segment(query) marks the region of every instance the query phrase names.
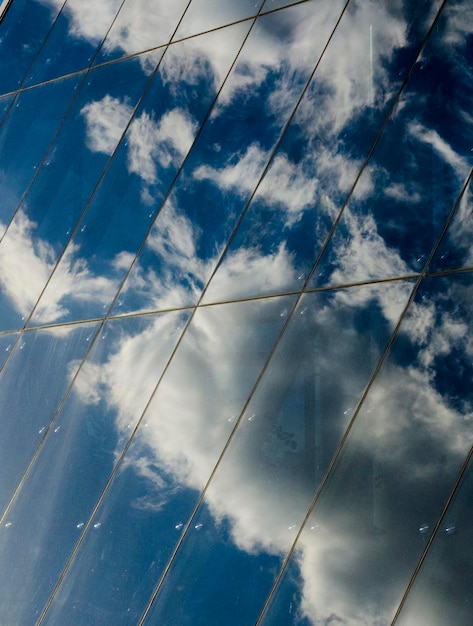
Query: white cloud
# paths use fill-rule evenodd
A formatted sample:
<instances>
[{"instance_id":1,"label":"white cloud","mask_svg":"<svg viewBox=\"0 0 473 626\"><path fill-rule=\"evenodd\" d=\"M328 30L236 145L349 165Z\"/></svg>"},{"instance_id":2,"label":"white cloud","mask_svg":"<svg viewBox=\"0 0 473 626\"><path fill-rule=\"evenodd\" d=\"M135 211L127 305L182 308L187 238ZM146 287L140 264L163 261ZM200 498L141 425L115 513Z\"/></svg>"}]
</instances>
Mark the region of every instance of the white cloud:
<instances>
[{"instance_id":1,"label":"white cloud","mask_svg":"<svg viewBox=\"0 0 473 626\"><path fill-rule=\"evenodd\" d=\"M333 240L334 250L336 257L336 266L331 275L330 280L333 284L341 283L362 282L373 279L405 275L409 273L409 267L401 258L398 251L388 247L383 238L379 235L375 219L370 213L359 215L352 212L348 206L343 213L343 225L348 229L349 237L345 238L341 234Z\"/></svg>"},{"instance_id":2,"label":"white cloud","mask_svg":"<svg viewBox=\"0 0 473 626\"><path fill-rule=\"evenodd\" d=\"M34 238L34 232L37 225L29 220L21 209L17 213L0 245L0 285L16 310L25 317L29 314L41 293L54 267L55 251L53 247L45 242Z\"/></svg>"},{"instance_id":3,"label":"white cloud","mask_svg":"<svg viewBox=\"0 0 473 626\"><path fill-rule=\"evenodd\" d=\"M35 236L36 225L20 209L10 225L0 245L0 284L12 307L24 317L28 316L35 306L39 297L42 296L32 319L38 323L48 323L56 321L69 312L64 301L70 299L80 302L92 301L110 303L118 283L114 277L96 276L90 270L86 261L80 257L78 247L73 244L69 245L61 261L55 269L58 252L51 244ZM123 266L126 256L122 253L111 261L111 265Z\"/></svg>"},{"instance_id":4,"label":"white cloud","mask_svg":"<svg viewBox=\"0 0 473 626\"><path fill-rule=\"evenodd\" d=\"M454 151L452 147L442 138L436 130L426 128L418 122L412 122L408 127L409 133L419 141L432 147L437 153L453 170L460 180L464 180L469 172L470 168L467 160Z\"/></svg>"},{"instance_id":5,"label":"white cloud","mask_svg":"<svg viewBox=\"0 0 473 626\"><path fill-rule=\"evenodd\" d=\"M256 249L240 248L235 252L229 254L212 281L203 299L204 303L259 294L278 293L294 287L296 271L293 264L293 258L284 245L280 245L276 252L263 255Z\"/></svg>"},{"instance_id":6,"label":"white cloud","mask_svg":"<svg viewBox=\"0 0 473 626\"><path fill-rule=\"evenodd\" d=\"M391 182L384 190L385 195L399 202L405 203L409 202L414 204L420 202L421 196L418 191L412 190L414 191L409 190L405 184L401 183L397 183Z\"/></svg>"},{"instance_id":7,"label":"white cloud","mask_svg":"<svg viewBox=\"0 0 473 626\"><path fill-rule=\"evenodd\" d=\"M116 147L130 119L133 112L133 107L119 99L106 95L100 100L91 102L87 104L80 110L85 120L86 126L86 145L93 152L100 152L111 155Z\"/></svg>"},{"instance_id":8,"label":"white cloud","mask_svg":"<svg viewBox=\"0 0 473 626\"><path fill-rule=\"evenodd\" d=\"M223 190L234 190L240 194L252 192L268 160L269 153L261 148L258 143L253 143L247 148L246 152L235 161L234 159L224 167L219 170L207 165L203 165L196 168L193 173L194 178L198 180L209 180Z\"/></svg>"},{"instance_id":9,"label":"white cloud","mask_svg":"<svg viewBox=\"0 0 473 626\"><path fill-rule=\"evenodd\" d=\"M138 175L149 185L156 184L158 180L157 164L166 169L171 165L177 166L191 147L196 129L196 125L187 111L179 108L175 108L163 114L157 122L146 112L132 122L128 136L128 167L129 171Z\"/></svg>"}]
</instances>

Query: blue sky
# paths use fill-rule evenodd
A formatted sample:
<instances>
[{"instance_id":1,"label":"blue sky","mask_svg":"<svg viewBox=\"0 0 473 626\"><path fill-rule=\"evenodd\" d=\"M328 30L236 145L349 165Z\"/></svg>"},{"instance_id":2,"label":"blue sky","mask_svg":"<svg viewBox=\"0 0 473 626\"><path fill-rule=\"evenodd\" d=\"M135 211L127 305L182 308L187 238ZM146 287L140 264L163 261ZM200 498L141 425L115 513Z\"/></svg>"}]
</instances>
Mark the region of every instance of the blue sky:
<instances>
[{"instance_id":1,"label":"blue sky","mask_svg":"<svg viewBox=\"0 0 473 626\"><path fill-rule=\"evenodd\" d=\"M194 0L178 22L188 3L157 1L151 13L142 2L118 2L15 0L0 26L0 54L7 65L0 84L7 106L0 128L0 345L6 361L0 377L5 478L1 489L0 582L2 612L11 623L34 623L55 594L41 624L137 623L155 589L157 595L146 624L254 624L295 540L294 551L262 623L377 625L390 622L471 444L471 273L420 278L444 228L448 227L429 268L436 270L470 269L471 191L466 183L472 166L470 6L459 0L449 1L417 59L441 2L304 2L265 14L290 2L230 2ZM317 490L352 418L356 418L322 492ZM298 535L316 492L317 504ZM385 349L408 307L390 350Z\"/></svg>"}]
</instances>

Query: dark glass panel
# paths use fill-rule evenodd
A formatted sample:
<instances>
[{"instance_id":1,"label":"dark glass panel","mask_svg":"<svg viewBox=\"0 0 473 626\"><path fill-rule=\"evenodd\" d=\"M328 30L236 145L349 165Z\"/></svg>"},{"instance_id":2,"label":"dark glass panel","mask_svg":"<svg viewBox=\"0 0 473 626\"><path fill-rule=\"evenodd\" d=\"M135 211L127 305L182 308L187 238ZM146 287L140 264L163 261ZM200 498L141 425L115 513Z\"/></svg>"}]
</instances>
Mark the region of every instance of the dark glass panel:
<instances>
[{"instance_id":1,"label":"dark glass panel","mask_svg":"<svg viewBox=\"0 0 473 626\"><path fill-rule=\"evenodd\" d=\"M72 379L96 332L96 325L87 324L25 333L15 342L16 337L12 335L5 349L11 356L2 372L0 379L0 413L2 417L0 424L0 457L2 461L2 479L0 485L0 514L3 512L14 492L36 448L45 434L61 399Z\"/></svg>"},{"instance_id":2,"label":"dark glass panel","mask_svg":"<svg viewBox=\"0 0 473 626\"><path fill-rule=\"evenodd\" d=\"M262 623L266 626L279 623L313 625L332 620L336 623L390 624L472 443L473 396L470 382L473 372L471 338L473 329L472 302L472 274L424 279L392 345L389 355L369 391L345 443L299 539L289 567L285 573Z\"/></svg>"},{"instance_id":3,"label":"dark glass panel","mask_svg":"<svg viewBox=\"0 0 473 626\"><path fill-rule=\"evenodd\" d=\"M5 93L17 89L23 81L26 73L39 51L43 42L49 31L63 2L41 2L37 0L14 0L2 20L0 26L0 63L2 70L0 74L0 93Z\"/></svg>"},{"instance_id":4,"label":"dark glass panel","mask_svg":"<svg viewBox=\"0 0 473 626\"><path fill-rule=\"evenodd\" d=\"M447 510L433 543L408 595L405 603L396 622L396 626L445 626L470 626L472 618L473 588L473 562L471 550L473 543L472 509L473 497L473 467L471 461L455 495Z\"/></svg>"},{"instance_id":5,"label":"dark glass panel","mask_svg":"<svg viewBox=\"0 0 473 626\"><path fill-rule=\"evenodd\" d=\"M119 625L137 624L157 581L160 577L205 484L223 448L294 301L290 298L222 305L197 310L162 380L110 489L93 519L78 553L51 606L44 624L62 623L72 616L75 625L103 622ZM115 397L117 388L105 388L106 396ZM129 360L131 379L136 364Z\"/></svg>"},{"instance_id":6,"label":"dark glass panel","mask_svg":"<svg viewBox=\"0 0 473 626\"><path fill-rule=\"evenodd\" d=\"M249 27L249 23L243 23L177 44L166 52L151 86L140 106L101 185L52 278L33 317L33 323L44 320L52 304L62 307L60 319L76 319L100 316L110 305L157 213L168 189L193 143L194 139L239 48ZM170 222L170 229L185 248L187 243L184 225L178 221ZM90 298L91 288L94 284L99 288L96 297ZM63 288L65 275L70 277L68 291ZM182 254L190 254L189 250L182 249Z\"/></svg>"},{"instance_id":7,"label":"dark glass panel","mask_svg":"<svg viewBox=\"0 0 473 626\"><path fill-rule=\"evenodd\" d=\"M9 226L0 246L0 256L3 266L0 275L0 318L3 329L21 327L35 305L53 270L89 198L132 115L133 109L147 80L137 60L129 60L90 71L55 141L50 148L29 190ZM52 322L60 318L62 311L60 302L62 294L78 286L70 283L77 277L67 271L62 274L59 290L49 302L49 308L43 312L40 322ZM76 272L87 284L89 297L95 297L106 287L87 275L86 269L75 266ZM30 119L37 133L42 131L34 112L29 110ZM21 143L21 154L29 151L29 144ZM42 92L43 88L31 92Z\"/></svg>"},{"instance_id":8,"label":"dark glass panel","mask_svg":"<svg viewBox=\"0 0 473 626\"><path fill-rule=\"evenodd\" d=\"M232 0L192 0L190 5L184 16L182 21L177 30L174 39L179 39L225 25L243 19L248 18L257 14L263 0L240 0L237 3Z\"/></svg>"},{"instance_id":9,"label":"dark glass panel","mask_svg":"<svg viewBox=\"0 0 473 626\"><path fill-rule=\"evenodd\" d=\"M78 538L110 476L117 458L131 435L179 337L189 313L171 313L160 316L110 321L99 334L86 361L80 369L71 391L46 438L43 447L5 519L0 534L0 550L2 566L0 570L0 600L3 621L8 624L31 624L36 622L63 569ZM71 612L65 622L71 624Z\"/></svg>"},{"instance_id":10,"label":"dark glass panel","mask_svg":"<svg viewBox=\"0 0 473 626\"><path fill-rule=\"evenodd\" d=\"M301 289L312 267L316 257L371 146L402 82L419 49L432 18L432 7L427 11L425 2L406 3L402 2L377 3L369 0L349 4L322 58L309 87L280 145L224 258L205 295L204 302L260 294L268 294ZM310 11L311 17L300 24L301 33L325 43L330 32L325 22L328 13L335 10L333 3L311 2L271 14L273 19L285 20L289 11ZM287 76L277 93L278 103L286 102ZM374 244L366 253L375 257L377 250ZM304 42L298 37L297 44L304 51Z\"/></svg>"},{"instance_id":11,"label":"dark glass panel","mask_svg":"<svg viewBox=\"0 0 473 626\"><path fill-rule=\"evenodd\" d=\"M88 67L101 43L105 37L123 0L68 0L54 25L45 44L37 58L33 67L29 73L26 83L28 85L35 84L77 71Z\"/></svg>"},{"instance_id":12,"label":"dark glass panel","mask_svg":"<svg viewBox=\"0 0 473 626\"><path fill-rule=\"evenodd\" d=\"M128 55L134 54L167 44L172 36L184 11L189 3L189 0L151 0L126 0L117 17L105 41L96 61L98 63Z\"/></svg>"},{"instance_id":13,"label":"dark glass panel","mask_svg":"<svg viewBox=\"0 0 473 626\"><path fill-rule=\"evenodd\" d=\"M473 55L472 34L459 31L458 23L472 18L470 2L455 0L446 5L420 59L416 64L398 104L360 180L314 276L313 285L345 283L402 275L422 270L443 228L473 164L473 123L469 112L473 91Z\"/></svg>"},{"instance_id":14,"label":"dark glass panel","mask_svg":"<svg viewBox=\"0 0 473 626\"><path fill-rule=\"evenodd\" d=\"M314 495L402 311L412 288L411 282L309 294L302 298L278 347L206 491L205 497L169 570L149 615L148 624L187 625L254 624Z\"/></svg>"},{"instance_id":15,"label":"dark glass panel","mask_svg":"<svg viewBox=\"0 0 473 626\"><path fill-rule=\"evenodd\" d=\"M0 127L0 180L2 201L0 205L1 234L2 236L22 197L41 162L45 152L69 107L76 88L81 79L76 76L17 94L13 107L12 107Z\"/></svg>"},{"instance_id":16,"label":"dark glass panel","mask_svg":"<svg viewBox=\"0 0 473 626\"><path fill-rule=\"evenodd\" d=\"M429 271L443 271L451 269L458 269L473 266L473 257L471 244L473 240L473 217L472 213L473 205L473 194L472 185L470 181L459 201L455 214L429 266Z\"/></svg>"},{"instance_id":17,"label":"dark glass panel","mask_svg":"<svg viewBox=\"0 0 473 626\"><path fill-rule=\"evenodd\" d=\"M132 311L196 303L210 277L244 207L265 167L287 119L301 92L339 14L342 3L338 1L327 4L308 3L259 18L251 32L220 94L214 109L191 153L169 199L158 216L145 246L122 291L116 311ZM240 260L242 265L249 265L247 281L258 294L257 286L280 281L277 264L256 258L252 265L250 252ZM238 282L231 273L227 282Z\"/></svg>"}]
</instances>

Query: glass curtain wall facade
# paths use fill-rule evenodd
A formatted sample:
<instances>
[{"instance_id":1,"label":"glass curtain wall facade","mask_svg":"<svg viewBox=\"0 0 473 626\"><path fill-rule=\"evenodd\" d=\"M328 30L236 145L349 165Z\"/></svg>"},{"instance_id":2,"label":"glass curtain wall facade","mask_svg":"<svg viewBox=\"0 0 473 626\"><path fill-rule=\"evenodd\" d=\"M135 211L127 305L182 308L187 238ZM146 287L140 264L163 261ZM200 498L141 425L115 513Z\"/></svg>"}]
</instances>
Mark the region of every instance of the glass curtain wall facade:
<instances>
[{"instance_id":1,"label":"glass curtain wall facade","mask_svg":"<svg viewBox=\"0 0 473 626\"><path fill-rule=\"evenodd\" d=\"M473 397L473 230L471 178L473 161L473 6L466 0L15 0L4 3L0 26L0 460L0 622L5 625L316 626L471 626L473 615L472 489Z\"/></svg>"}]
</instances>

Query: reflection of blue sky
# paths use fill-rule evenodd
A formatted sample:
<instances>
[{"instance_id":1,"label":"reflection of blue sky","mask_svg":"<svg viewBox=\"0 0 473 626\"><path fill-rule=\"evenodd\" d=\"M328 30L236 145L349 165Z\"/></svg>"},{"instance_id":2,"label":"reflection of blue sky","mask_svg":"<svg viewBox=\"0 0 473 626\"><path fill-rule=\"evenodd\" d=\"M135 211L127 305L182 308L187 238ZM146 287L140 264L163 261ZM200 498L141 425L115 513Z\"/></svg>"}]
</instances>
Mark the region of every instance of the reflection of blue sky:
<instances>
[{"instance_id":1,"label":"reflection of blue sky","mask_svg":"<svg viewBox=\"0 0 473 626\"><path fill-rule=\"evenodd\" d=\"M14 6L12 5L3 17L1 26L2 32L0 40L0 55L2 70L0 81L0 92L5 93L17 89L26 77L27 72L34 60L54 21L59 9L52 7L48 9L44 3L33 0L15 0Z\"/></svg>"},{"instance_id":2,"label":"reflection of blue sky","mask_svg":"<svg viewBox=\"0 0 473 626\"><path fill-rule=\"evenodd\" d=\"M209 542L208 548L216 559L222 558L222 549L235 562L234 570L244 577L247 565L266 564L263 573L239 581L237 587L254 582L253 605L242 609L254 615L261 600L260 576L266 577L266 585L271 584L281 555L293 539L295 530L312 496L314 470L320 478L405 303L412 285L386 285L382 288L312 295L298 309L292 331L286 337L207 493L206 510L218 522L212 532L208 514L203 512L192 522L192 529L200 530L200 515L208 515L205 529L196 550L208 550L200 541ZM92 529L60 594L81 607L76 623L86 623L86 598L103 607L103 588L96 583L104 576L110 589L140 581L140 588L132 603L140 611L140 603L150 593L190 514L199 492L206 482L234 425L266 355L294 303L290 298L208 307L197 312L144 417L117 478L93 522L110 531L106 561L91 578L88 564L95 560L97 540ZM119 413L115 419L126 434L126 424L137 409L116 398L123 386L112 381L126 380L132 389L142 372L135 372L135 353L148 341L139 333L121 343L133 347L133 354L120 350L107 365L85 365L75 387L84 404L99 402L99 395ZM308 461L313 451L308 433L304 435L304 419L300 412L307 381L318 369L322 396L319 398L321 416L319 427L325 432L317 469ZM123 517L146 532L159 527L160 546L135 562L131 552L126 551L128 530L122 523ZM51 609L51 619L61 619L62 601ZM333 359L344 365L340 376L333 376ZM112 575L108 566L110 560L120 568ZM222 597L222 606L231 604L233 596ZM223 547L219 536L224 528ZM308 345L303 355L299 346ZM207 560L202 566L212 571ZM190 605L181 606L185 615ZM231 546L234 541L242 555ZM126 487L126 507L122 495ZM310 340L313 337L316 360Z\"/></svg>"},{"instance_id":3,"label":"reflection of blue sky","mask_svg":"<svg viewBox=\"0 0 473 626\"><path fill-rule=\"evenodd\" d=\"M0 267L2 329L20 328L33 310L32 325L102 317L113 303L113 314L194 306L234 298L300 290L343 203L355 187L311 285L350 283L420 272L471 168L469 23L471 8L452 1L431 37L363 174L357 176L438 8L414 2L350 2L288 129L284 128L343 9L344 2L305 2L165 47L188 2L157 1L151 14L144 1L125 1L96 61L116 60L83 74L21 92L0 129L1 226ZM30 329L7 356L0 384L0 401L17 419L8 424L2 439L8 468L2 498L7 502L38 444L38 457L3 520L0 537L1 560L17 564L0 572L4 614L9 623L27 623L41 611L78 540L83 540L44 623L67 623L74 606L73 624L136 622L181 538L181 543L148 622L209 624L210 607L216 607L214 623L253 623L406 304L415 282L399 280L370 286L304 294L291 318L295 295L106 321L84 363L96 324ZM392 615L469 446L472 416L470 275L425 280L359 413L267 614L266 623L278 623L274 613L288 617L284 623L324 624L338 619L350 626L377 626ZM32 81L87 66L113 20L118 2L68 1L41 55ZM193 0L174 38L255 15L261 3ZM447 264L434 261L431 270L469 265L470 191L466 192L436 257L455 250ZM259 382L258 377L287 319L291 320ZM41 0L38 7L56 12L60 1ZM155 51L124 61L116 58L148 48ZM10 335L0 335L0 349L10 350ZM291 3L266 1L262 11ZM63 43L71 56L54 55Z\"/></svg>"},{"instance_id":4,"label":"reflection of blue sky","mask_svg":"<svg viewBox=\"0 0 473 626\"><path fill-rule=\"evenodd\" d=\"M21 318L28 316L47 282L91 194L112 151L126 126L146 79L137 62L132 60L120 65L97 69L83 85L58 135L58 141L50 146L39 167L37 152L25 162L32 168L17 167L24 178L16 183L14 175L8 183L13 185L12 201L16 185L24 184L34 175L31 186L9 224L0 246L0 254L3 263L1 304L4 328L20 326ZM45 133L40 135L43 145L52 139L51 134L57 129L48 127L49 108L45 106L46 125L42 126L29 108L38 99L26 97L25 113L32 120L36 120L31 126L30 140L34 142L36 133ZM106 287L106 281L100 276L89 276L83 262L79 261L74 265L78 280L86 279L92 294ZM59 293L43 321L52 321L57 318L57 300L74 290L70 277L65 271L61 276ZM20 121L15 107L14 127L6 127L6 140L17 145L17 161L29 150L27 145L18 143L12 132ZM96 116L91 127L99 135L101 151L97 150L90 132L84 136L84 130L93 113L103 113L104 123ZM43 88L24 93L42 96ZM67 97L59 100L63 107L68 103ZM66 253L66 260L73 255L70 247ZM61 81L62 89L68 85L68 81Z\"/></svg>"}]
</instances>

